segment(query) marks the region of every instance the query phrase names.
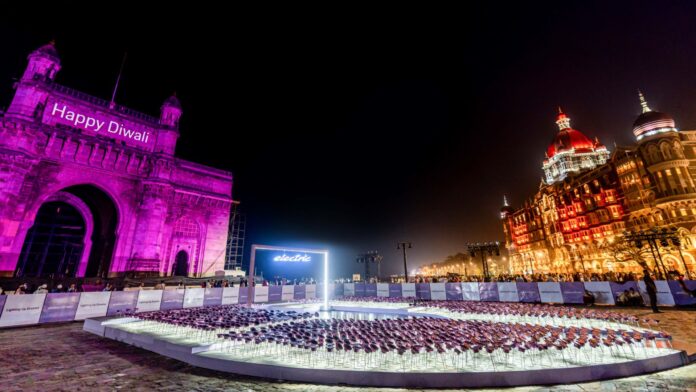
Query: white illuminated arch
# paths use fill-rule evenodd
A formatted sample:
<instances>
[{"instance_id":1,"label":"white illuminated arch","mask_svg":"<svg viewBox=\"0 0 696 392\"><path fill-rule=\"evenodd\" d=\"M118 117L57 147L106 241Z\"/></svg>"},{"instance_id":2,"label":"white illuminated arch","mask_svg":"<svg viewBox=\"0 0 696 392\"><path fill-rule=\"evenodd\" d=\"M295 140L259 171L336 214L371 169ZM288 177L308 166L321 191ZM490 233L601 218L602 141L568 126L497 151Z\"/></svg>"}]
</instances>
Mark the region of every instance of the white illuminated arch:
<instances>
[{"instance_id":1,"label":"white illuminated arch","mask_svg":"<svg viewBox=\"0 0 696 392\"><path fill-rule=\"evenodd\" d=\"M328 310L328 290L329 286L328 281L328 250L320 249L312 249L298 248L264 245L254 244L251 248L251 256L249 270L248 274L250 282L254 282L255 262L256 250L273 250L287 252L322 254L324 257L324 269L323 274L324 280L323 284L324 288L323 299L323 305L324 309ZM247 305L250 306L253 300L253 296L250 293L247 298ZM253 283L251 287L254 287Z\"/></svg>"}]
</instances>

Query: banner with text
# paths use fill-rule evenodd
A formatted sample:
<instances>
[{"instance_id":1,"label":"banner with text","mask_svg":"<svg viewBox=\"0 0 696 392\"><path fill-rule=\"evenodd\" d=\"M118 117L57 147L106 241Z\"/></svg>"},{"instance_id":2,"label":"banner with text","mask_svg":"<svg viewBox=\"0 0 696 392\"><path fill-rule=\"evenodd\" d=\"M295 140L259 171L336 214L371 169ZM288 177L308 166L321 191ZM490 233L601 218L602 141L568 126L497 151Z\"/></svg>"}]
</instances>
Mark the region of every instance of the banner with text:
<instances>
[{"instance_id":1,"label":"banner with text","mask_svg":"<svg viewBox=\"0 0 696 392\"><path fill-rule=\"evenodd\" d=\"M77 311L75 316L75 320L82 320L87 318L100 317L106 316L111 292L84 292L80 294L80 298Z\"/></svg>"},{"instance_id":2,"label":"banner with text","mask_svg":"<svg viewBox=\"0 0 696 392\"><path fill-rule=\"evenodd\" d=\"M54 322L61 322L74 321L80 298L80 293L50 293L46 295L39 323Z\"/></svg>"},{"instance_id":3,"label":"banner with text","mask_svg":"<svg viewBox=\"0 0 696 392\"><path fill-rule=\"evenodd\" d=\"M35 324L39 322L40 317L46 294L32 294L30 295L9 295L6 300L2 315L0 315L0 327L23 325Z\"/></svg>"}]
</instances>

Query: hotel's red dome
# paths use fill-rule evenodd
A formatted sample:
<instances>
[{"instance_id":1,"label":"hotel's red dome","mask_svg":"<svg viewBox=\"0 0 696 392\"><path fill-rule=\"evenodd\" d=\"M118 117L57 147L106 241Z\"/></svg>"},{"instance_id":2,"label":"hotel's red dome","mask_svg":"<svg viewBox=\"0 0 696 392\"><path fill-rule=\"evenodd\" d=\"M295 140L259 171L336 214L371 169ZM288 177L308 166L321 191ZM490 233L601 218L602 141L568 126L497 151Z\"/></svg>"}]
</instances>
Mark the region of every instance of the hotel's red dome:
<instances>
[{"instance_id":1,"label":"hotel's red dome","mask_svg":"<svg viewBox=\"0 0 696 392\"><path fill-rule=\"evenodd\" d=\"M554 137L547 150L547 157L550 158L556 154L563 151L575 150L577 152L582 152L582 150L587 150L591 151L595 146L595 143L581 132L569 127L569 118L563 113L559 113L557 120L559 127L563 127Z\"/></svg>"}]
</instances>

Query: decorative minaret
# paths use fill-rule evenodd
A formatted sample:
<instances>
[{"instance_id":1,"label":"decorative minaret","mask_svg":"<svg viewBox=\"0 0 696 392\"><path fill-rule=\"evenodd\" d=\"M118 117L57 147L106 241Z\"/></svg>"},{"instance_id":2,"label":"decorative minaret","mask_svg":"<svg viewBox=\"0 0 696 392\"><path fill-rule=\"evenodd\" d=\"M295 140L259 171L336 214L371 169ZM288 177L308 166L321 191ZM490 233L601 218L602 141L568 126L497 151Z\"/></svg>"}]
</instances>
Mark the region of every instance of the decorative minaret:
<instances>
[{"instance_id":1,"label":"decorative minaret","mask_svg":"<svg viewBox=\"0 0 696 392\"><path fill-rule=\"evenodd\" d=\"M640 103L642 109L642 113L646 113L652 111L649 107L641 91L639 89L638 91Z\"/></svg>"},{"instance_id":2,"label":"decorative minaret","mask_svg":"<svg viewBox=\"0 0 696 392\"><path fill-rule=\"evenodd\" d=\"M42 114L46 99L48 94L47 89L48 85L54 80L57 73L61 67L59 58L55 46L55 42L51 42L39 48L31 53L28 57L28 64L22 77L19 82L15 85L16 90L15 95L7 111L7 115L27 119L33 119Z\"/></svg>"},{"instance_id":3,"label":"decorative minaret","mask_svg":"<svg viewBox=\"0 0 696 392\"><path fill-rule=\"evenodd\" d=\"M176 96L176 93L175 93L167 99L161 107L161 112L160 123L161 125L175 129L178 129L179 124L179 120L182 114L182 110L180 102Z\"/></svg>"},{"instance_id":4,"label":"decorative minaret","mask_svg":"<svg viewBox=\"0 0 696 392\"><path fill-rule=\"evenodd\" d=\"M507 198L504 194L503 199L503 206L501 209L500 217L504 220L508 215L509 214L515 210L509 205Z\"/></svg>"},{"instance_id":5,"label":"decorative minaret","mask_svg":"<svg viewBox=\"0 0 696 392\"><path fill-rule=\"evenodd\" d=\"M560 106L559 105L558 110L559 113L557 117L556 123L559 128L559 130L569 129L570 127L570 119L562 110Z\"/></svg>"},{"instance_id":6,"label":"decorative minaret","mask_svg":"<svg viewBox=\"0 0 696 392\"><path fill-rule=\"evenodd\" d=\"M169 154L173 155L175 150L176 143L179 136L178 128L179 126L179 120L183 112L179 101L175 93L165 101L161 107L160 126L155 152Z\"/></svg>"}]
</instances>

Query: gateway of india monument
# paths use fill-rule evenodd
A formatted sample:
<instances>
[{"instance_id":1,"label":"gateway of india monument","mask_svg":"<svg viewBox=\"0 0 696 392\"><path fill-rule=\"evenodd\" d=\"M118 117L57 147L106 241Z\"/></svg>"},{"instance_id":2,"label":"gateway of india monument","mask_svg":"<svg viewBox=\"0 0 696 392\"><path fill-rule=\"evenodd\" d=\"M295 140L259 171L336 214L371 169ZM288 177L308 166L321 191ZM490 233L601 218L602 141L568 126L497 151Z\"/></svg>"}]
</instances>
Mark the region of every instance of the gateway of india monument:
<instances>
[{"instance_id":1,"label":"gateway of india monument","mask_svg":"<svg viewBox=\"0 0 696 392\"><path fill-rule=\"evenodd\" d=\"M110 277L126 275L151 276L187 275L192 276L209 276L223 270L232 196L232 173L176 158L175 151L182 108L174 95L162 103L160 117L152 117L55 83L61 64L55 45L51 42L31 53L23 76L15 84L15 95L7 109L0 112L0 277Z\"/></svg>"}]
</instances>

